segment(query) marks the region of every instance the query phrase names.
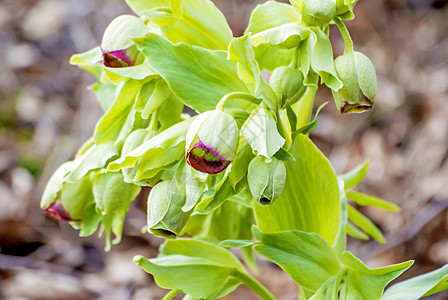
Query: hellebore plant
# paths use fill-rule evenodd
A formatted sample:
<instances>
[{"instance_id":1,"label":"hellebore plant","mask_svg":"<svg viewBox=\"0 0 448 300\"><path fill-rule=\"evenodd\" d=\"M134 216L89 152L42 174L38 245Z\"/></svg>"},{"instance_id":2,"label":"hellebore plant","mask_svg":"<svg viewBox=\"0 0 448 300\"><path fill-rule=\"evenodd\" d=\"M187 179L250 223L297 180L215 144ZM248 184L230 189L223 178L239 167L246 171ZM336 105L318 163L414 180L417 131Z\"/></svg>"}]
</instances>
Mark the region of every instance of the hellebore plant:
<instances>
[{"instance_id":1,"label":"hellebore plant","mask_svg":"<svg viewBox=\"0 0 448 300\"><path fill-rule=\"evenodd\" d=\"M412 265L412 260L372 270L346 249L346 234L362 239L371 237L381 243L386 242L379 229L352 205L371 206L390 211L400 210L395 204L353 190L367 174L368 161L346 174L336 175L329 162L307 135L317 127L319 107L312 118L315 95L319 86L325 85L332 90L336 106L342 113L362 112L372 107L376 92L376 77L373 65L365 55L353 50L353 43L342 20L352 20L356 0L291 0L291 5L269 0L253 10L245 35L234 37L222 13L208 0L126 0L137 16L118 16L105 31L101 46L71 57L71 63L95 75L99 81L91 86L105 112L97 124L92 137L81 147L73 160L60 166L49 181L42 197L41 207L49 215L68 222L85 237L98 230L106 235L106 250L120 242L125 216L132 202L144 187L149 188L147 232L166 239L157 258L134 257L135 262L153 276L158 286L171 290L163 299L169 299L182 292L185 299L214 299L225 296L241 284L248 285L261 299L276 299L269 291L247 272L246 267L257 273L254 251L281 267L299 285L299 299L382 299L418 299L448 288L448 266L394 285L383 291L387 285ZM328 32L339 28L346 46L343 54L335 60ZM244 264L233 253L230 248L239 248ZM272 73L269 82L261 74L262 70ZM197 112L194 116L183 112L186 107Z\"/></svg>"}]
</instances>

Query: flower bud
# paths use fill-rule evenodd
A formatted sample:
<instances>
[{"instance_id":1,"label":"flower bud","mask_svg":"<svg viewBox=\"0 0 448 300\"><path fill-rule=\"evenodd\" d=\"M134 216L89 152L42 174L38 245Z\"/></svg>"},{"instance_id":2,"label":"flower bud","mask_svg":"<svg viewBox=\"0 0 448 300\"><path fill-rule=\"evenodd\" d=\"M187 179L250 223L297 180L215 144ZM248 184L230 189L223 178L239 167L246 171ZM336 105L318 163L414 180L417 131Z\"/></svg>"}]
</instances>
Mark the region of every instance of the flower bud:
<instances>
[{"instance_id":1,"label":"flower bud","mask_svg":"<svg viewBox=\"0 0 448 300\"><path fill-rule=\"evenodd\" d=\"M262 156L258 156L253 159L249 165L247 178L251 194L260 205L269 205L280 196L281 193L286 180L286 168L284 162L274 157L268 159Z\"/></svg>"},{"instance_id":2,"label":"flower bud","mask_svg":"<svg viewBox=\"0 0 448 300\"><path fill-rule=\"evenodd\" d=\"M185 205L186 199L185 191L177 188L176 184L172 182L164 181L154 186L149 195L148 200L148 227L150 232L157 236L160 236L166 238L175 238L185 226L191 213L191 209L189 212L184 212L181 208Z\"/></svg>"},{"instance_id":3,"label":"flower bud","mask_svg":"<svg viewBox=\"0 0 448 300\"><path fill-rule=\"evenodd\" d=\"M301 4L300 10L302 14L302 18L301 20L304 25L311 26L321 26L326 25L334 18L336 10L336 4L335 0L303 0Z\"/></svg>"},{"instance_id":4,"label":"flower bud","mask_svg":"<svg viewBox=\"0 0 448 300\"><path fill-rule=\"evenodd\" d=\"M146 35L146 26L143 21L136 17L129 15L123 15L114 19L105 30L101 45L102 52L105 66L114 68L119 67L126 67L135 65L136 62L139 55L139 51L130 38L137 37L141 37Z\"/></svg>"},{"instance_id":5,"label":"flower bud","mask_svg":"<svg viewBox=\"0 0 448 300\"><path fill-rule=\"evenodd\" d=\"M307 88L303 85L304 77L301 71L295 68L282 66L283 67L276 68L273 72L270 79L270 83L273 89L277 94L281 100L281 107L284 108L288 100L292 104L293 104L300 100Z\"/></svg>"},{"instance_id":6,"label":"flower bud","mask_svg":"<svg viewBox=\"0 0 448 300\"><path fill-rule=\"evenodd\" d=\"M238 128L236 122L230 115L218 110L214 110L205 112L198 116L192 123L186 135L186 159L188 164L196 170L204 173L213 174L223 171L234 159L238 144Z\"/></svg>"},{"instance_id":7,"label":"flower bud","mask_svg":"<svg viewBox=\"0 0 448 300\"><path fill-rule=\"evenodd\" d=\"M352 12L354 7L358 0L348 0L350 1L344 0L336 0L336 16L339 16L341 19L346 20L351 20L354 18L354 14Z\"/></svg>"},{"instance_id":8,"label":"flower bud","mask_svg":"<svg viewBox=\"0 0 448 300\"><path fill-rule=\"evenodd\" d=\"M335 67L338 76L343 83L343 87L336 92L332 90L336 105L341 112L342 113L362 112L371 108L373 104L377 88L377 81L374 67L370 60L363 54L355 51L356 52L348 53L338 57L335 61Z\"/></svg>"}]
</instances>

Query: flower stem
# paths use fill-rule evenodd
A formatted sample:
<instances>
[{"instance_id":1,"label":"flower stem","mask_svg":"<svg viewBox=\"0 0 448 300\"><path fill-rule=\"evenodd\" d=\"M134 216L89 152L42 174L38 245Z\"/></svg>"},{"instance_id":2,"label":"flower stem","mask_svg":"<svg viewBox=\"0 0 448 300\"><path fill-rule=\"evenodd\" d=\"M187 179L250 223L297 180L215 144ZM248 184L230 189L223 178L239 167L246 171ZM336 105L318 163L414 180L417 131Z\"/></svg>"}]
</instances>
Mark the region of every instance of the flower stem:
<instances>
[{"instance_id":1,"label":"flower stem","mask_svg":"<svg viewBox=\"0 0 448 300\"><path fill-rule=\"evenodd\" d=\"M224 96L218 103L216 106L216 109L222 111L224 110L224 107L227 102L227 101L235 99L242 100L253 103L257 105L261 103L261 99L254 96L250 94L239 92L234 92Z\"/></svg>"},{"instance_id":2,"label":"flower stem","mask_svg":"<svg viewBox=\"0 0 448 300\"><path fill-rule=\"evenodd\" d=\"M162 299L163 300L170 300L175 297L175 296L181 292L181 290L179 289L174 289L172 290L165 295Z\"/></svg>"},{"instance_id":3,"label":"flower stem","mask_svg":"<svg viewBox=\"0 0 448 300\"><path fill-rule=\"evenodd\" d=\"M350 35L348 30L342 20L338 17L337 17L332 21L334 21L338 28L344 40L345 45L344 54L353 52L353 42Z\"/></svg>"},{"instance_id":4,"label":"flower stem","mask_svg":"<svg viewBox=\"0 0 448 300\"><path fill-rule=\"evenodd\" d=\"M266 289L262 284L252 277L242 272L238 272L237 275L238 278L241 279L242 283L250 288L264 300L276 300L276 299L269 290Z\"/></svg>"}]
</instances>

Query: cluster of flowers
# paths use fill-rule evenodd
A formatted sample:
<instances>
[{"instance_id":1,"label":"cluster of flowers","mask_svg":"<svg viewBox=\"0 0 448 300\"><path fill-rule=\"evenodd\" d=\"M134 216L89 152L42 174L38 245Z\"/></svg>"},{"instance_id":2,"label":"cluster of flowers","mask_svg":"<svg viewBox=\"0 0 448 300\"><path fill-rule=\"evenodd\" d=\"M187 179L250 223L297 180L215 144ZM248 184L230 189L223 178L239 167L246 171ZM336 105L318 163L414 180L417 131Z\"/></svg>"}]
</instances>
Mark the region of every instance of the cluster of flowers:
<instances>
[{"instance_id":1,"label":"cluster of flowers","mask_svg":"<svg viewBox=\"0 0 448 300\"><path fill-rule=\"evenodd\" d=\"M93 73L100 81L92 87L106 112L97 125L94 135L79 151L75 159L62 165L51 179L44 193L41 207L49 214L61 220L69 221L85 235L93 234L99 223L109 236L113 231L119 243L125 214L143 186L154 186L149 196L148 227L153 233L166 237L180 235L192 213L209 214L230 198L246 207L254 199L261 205L268 205L278 198L286 181L286 163L295 159L288 151L297 135L311 131L317 122L308 123L319 78L332 89L336 105L343 113L364 111L372 106L376 91L375 70L366 56L353 50L350 37L341 20L354 18L352 11L356 1L329 0L321 1L291 1L292 6L271 1L254 9L245 37L234 38L222 14L208 1L146 1L128 0L129 5L141 16L122 15L114 19L105 31L101 45L87 52L73 56L71 62ZM345 52L334 61L328 34L329 24L332 20L338 25L346 42ZM199 112L198 116L191 117L182 113L185 104ZM262 68L273 72L269 84L259 75Z\"/></svg>"}]
</instances>

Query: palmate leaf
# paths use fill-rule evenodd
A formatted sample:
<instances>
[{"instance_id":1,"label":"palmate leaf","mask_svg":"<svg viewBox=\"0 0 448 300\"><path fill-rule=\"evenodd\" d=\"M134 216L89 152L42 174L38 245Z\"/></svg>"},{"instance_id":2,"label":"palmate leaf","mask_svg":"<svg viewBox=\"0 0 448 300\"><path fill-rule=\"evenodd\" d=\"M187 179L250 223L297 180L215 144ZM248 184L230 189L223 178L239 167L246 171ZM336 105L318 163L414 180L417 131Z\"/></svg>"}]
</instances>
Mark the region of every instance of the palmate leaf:
<instances>
[{"instance_id":1,"label":"palmate leaf","mask_svg":"<svg viewBox=\"0 0 448 300\"><path fill-rule=\"evenodd\" d=\"M420 275L393 285L387 289L380 299L381 300L415 300L419 299L424 296L428 296L448 289L448 264L438 269L428 273Z\"/></svg>"},{"instance_id":2,"label":"palmate leaf","mask_svg":"<svg viewBox=\"0 0 448 300\"><path fill-rule=\"evenodd\" d=\"M405 271L413 264L413 261L409 261L380 268L372 269L366 267L364 263L347 251L342 254L341 259L347 270L344 282L341 288L341 299L355 299L364 300L379 299L386 285Z\"/></svg>"},{"instance_id":3,"label":"palmate leaf","mask_svg":"<svg viewBox=\"0 0 448 300\"><path fill-rule=\"evenodd\" d=\"M299 134L296 138L290 151L296 160L286 163L287 178L281 195L274 203L265 207L258 205L254 206L258 227L265 233L272 233L287 230L297 230L318 233L331 245L334 243L339 231L341 219L341 208L337 178L329 162L308 137Z\"/></svg>"},{"instance_id":4,"label":"palmate leaf","mask_svg":"<svg viewBox=\"0 0 448 300\"><path fill-rule=\"evenodd\" d=\"M227 60L225 51L211 50L192 46L182 43L174 45L166 39L155 34L150 34L146 37L140 38L134 40L138 47L143 53L152 67L165 79L168 85L175 95L186 105L200 112L214 109L221 98L225 95L234 92L247 92L247 88L243 81L240 80L237 73L236 63Z\"/></svg>"},{"instance_id":5,"label":"palmate leaf","mask_svg":"<svg viewBox=\"0 0 448 300\"><path fill-rule=\"evenodd\" d=\"M295 280L300 285L311 291L316 291L329 278L339 272L340 266L339 261L335 253L329 244L320 236L314 233L307 233L299 231L285 231L268 234L262 233L257 227L253 227L254 236L261 242L253 248L260 254L277 264Z\"/></svg>"},{"instance_id":6,"label":"palmate leaf","mask_svg":"<svg viewBox=\"0 0 448 300\"><path fill-rule=\"evenodd\" d=\"M376 225L356 209L349 205L348 208L348 216L349 220L373 238L380 243L385 243L386 241L383 235Z\"/></svg>"},{"instance_id":7,"label":"palmate leaf","mask_svg":"<svg viewBox=\"0 0 448 300\"><path fill-rule=\"evenodd\" d=\"M157 284L163 288L174 289L179 289L192 297L199 299L214 299L221 297L235 289L241 282L238 278L232 277L240 273L246 273L240 262L229 251L210 243L195 240L183 239L179 239L166 242L160 250L161 257L151 259L147 259L141 256L135 256L134 261L147 272L153 275Z\"/></svg>"}]
</instances>

